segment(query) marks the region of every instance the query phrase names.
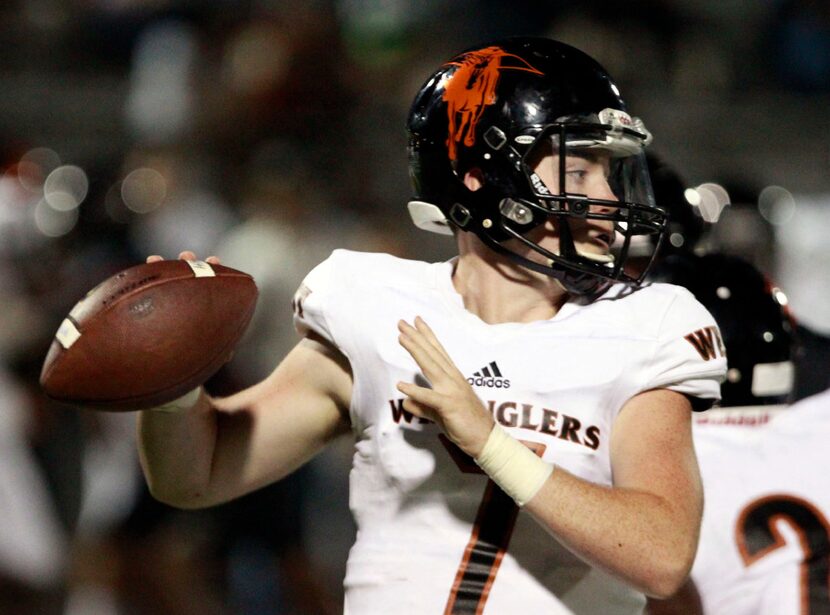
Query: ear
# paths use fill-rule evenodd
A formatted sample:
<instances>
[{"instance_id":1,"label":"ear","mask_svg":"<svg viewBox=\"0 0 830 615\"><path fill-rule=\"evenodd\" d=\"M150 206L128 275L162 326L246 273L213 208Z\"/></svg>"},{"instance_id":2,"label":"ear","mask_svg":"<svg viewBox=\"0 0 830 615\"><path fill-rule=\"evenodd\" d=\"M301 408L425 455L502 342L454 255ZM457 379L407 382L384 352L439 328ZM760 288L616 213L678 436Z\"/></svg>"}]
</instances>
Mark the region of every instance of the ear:
<instances>
[{"instance_id":1,"label":"ear","mask_svg":"<svg viewBox=\"0 0 830 615\"><path fill-rule=\"evenodd\" d=\"M478 167L474 167L465 172L463 180L465 186L471 191L476 191L483 187L485 182L483 172Z\"/></svg>"}]
</instances>

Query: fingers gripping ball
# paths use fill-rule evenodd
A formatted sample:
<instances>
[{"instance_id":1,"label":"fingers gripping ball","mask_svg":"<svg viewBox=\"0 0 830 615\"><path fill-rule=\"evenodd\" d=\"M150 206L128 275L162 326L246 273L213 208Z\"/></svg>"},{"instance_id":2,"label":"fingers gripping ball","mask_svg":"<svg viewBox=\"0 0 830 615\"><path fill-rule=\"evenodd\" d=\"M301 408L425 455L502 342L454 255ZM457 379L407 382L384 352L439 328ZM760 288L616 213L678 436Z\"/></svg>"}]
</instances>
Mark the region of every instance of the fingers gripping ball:
<instances>
[{"instance_id":1,"label":"fingers gripping ball","mask_svg":"<svg viewBox=\"0 0 830 615\"><path fill-rule=\"evenodd\" d=\"M111 411L127 411L162 405L177 399L203 383L225 363L250 322L259 293L251 275L224 266L200 261L164 260L136 266L116 274L91 290L71 311L59 327L43 365L40 381L47 396L60 401Z\"/></svg>"}]
</instances>

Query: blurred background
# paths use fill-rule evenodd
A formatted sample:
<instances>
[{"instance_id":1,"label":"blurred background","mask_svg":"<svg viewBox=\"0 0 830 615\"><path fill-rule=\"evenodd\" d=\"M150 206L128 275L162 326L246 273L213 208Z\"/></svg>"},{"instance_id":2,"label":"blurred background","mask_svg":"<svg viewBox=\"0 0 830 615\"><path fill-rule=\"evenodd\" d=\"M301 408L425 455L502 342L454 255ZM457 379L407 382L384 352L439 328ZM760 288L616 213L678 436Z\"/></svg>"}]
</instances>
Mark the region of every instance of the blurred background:
<instances>
[{"instance_id":1,"label":"blurred background","mask_svg":"<svg viewBox=\"0 0 830 615\"><path fill-rule=\"evenodd\" d=\"M110 614L157 613L312 614L341 612L343 567L354 530L348 515L347 488L350 442L339 442L295 476L249 497L208 511L178 512L154 502L145 492L134 448L134 416L81 412L46 401L36 385L42 361L58 323L91 286L152 253L171 258L187 248L253 274L262 293L251 329L232 361L208 385L213 394L229 392L262 378L295 341L289 299L307 271L337 246L431 260L452 255L453 241L415 230L404 209L409 194L404 123L410 100L427 75L456 51L489 38L518 34L547 35L578 46L598 59L615 76L633 114L642 117L655 136L654 151L680 174L707 228L707 246L749 258L787 292L793 314L817 346L830 332L830 7L825 0L663 0L633 1L479 0L6 0L0 4L0 514L0 613Z\"/></svg>"}]
</instances>

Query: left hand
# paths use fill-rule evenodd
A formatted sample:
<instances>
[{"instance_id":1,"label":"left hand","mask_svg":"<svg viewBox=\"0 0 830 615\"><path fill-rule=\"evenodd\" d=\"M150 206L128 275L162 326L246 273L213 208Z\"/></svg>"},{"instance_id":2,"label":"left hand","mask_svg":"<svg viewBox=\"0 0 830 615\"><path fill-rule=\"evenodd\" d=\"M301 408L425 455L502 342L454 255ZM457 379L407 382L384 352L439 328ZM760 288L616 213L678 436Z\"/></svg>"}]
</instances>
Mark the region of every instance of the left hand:
<instances>
[{"instance_id":1,"label":"left hand","mask_svg":"<svg viewBox=\"0 0 830 615\"><path fill-rule=\"evenodd\" d=\"M420 317L416 317L413 326L403 320L399 321L399 343L410 353L433 388L419 386L413 383L399 382L396 388L407 396L403 403L404 409L419 417L433 421L439 425L448 438L471 457L476 458L481 452L494 425L493 418L429 327Z\"/></svg>"}]
</instances>

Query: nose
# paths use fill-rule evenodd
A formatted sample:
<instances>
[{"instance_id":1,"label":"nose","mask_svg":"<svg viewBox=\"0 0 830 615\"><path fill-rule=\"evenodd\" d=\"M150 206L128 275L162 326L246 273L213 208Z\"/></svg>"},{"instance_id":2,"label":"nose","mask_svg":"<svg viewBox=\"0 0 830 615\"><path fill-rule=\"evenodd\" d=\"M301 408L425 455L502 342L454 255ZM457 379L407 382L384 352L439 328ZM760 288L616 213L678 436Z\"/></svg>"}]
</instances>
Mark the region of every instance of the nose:
<instances>
[{"instance_id":1,"label":"nose","mask_svg":"<svg viewBox=\"0 0 830 615\"><path fill-rule=\"evenodd\" d=\"M609 214L618 209L610 205L592 203L588 211L593 214Z\"/></svg>"},{"instance_id":2,"label":"nose","mask_svg":"<svg viewBox=\"0 0 830 615\"><path fill-rule=\"evenodd\" d=\"M619 200L617 196L611 188L607 180L602 180L598 188L597 193L593 195L594 198L609 201L618 202ZM600 204L593 203L590 207L589 211L592 213L607 214L612 213L616 208L610 205Z\"/></svg>"}]
</instances>

